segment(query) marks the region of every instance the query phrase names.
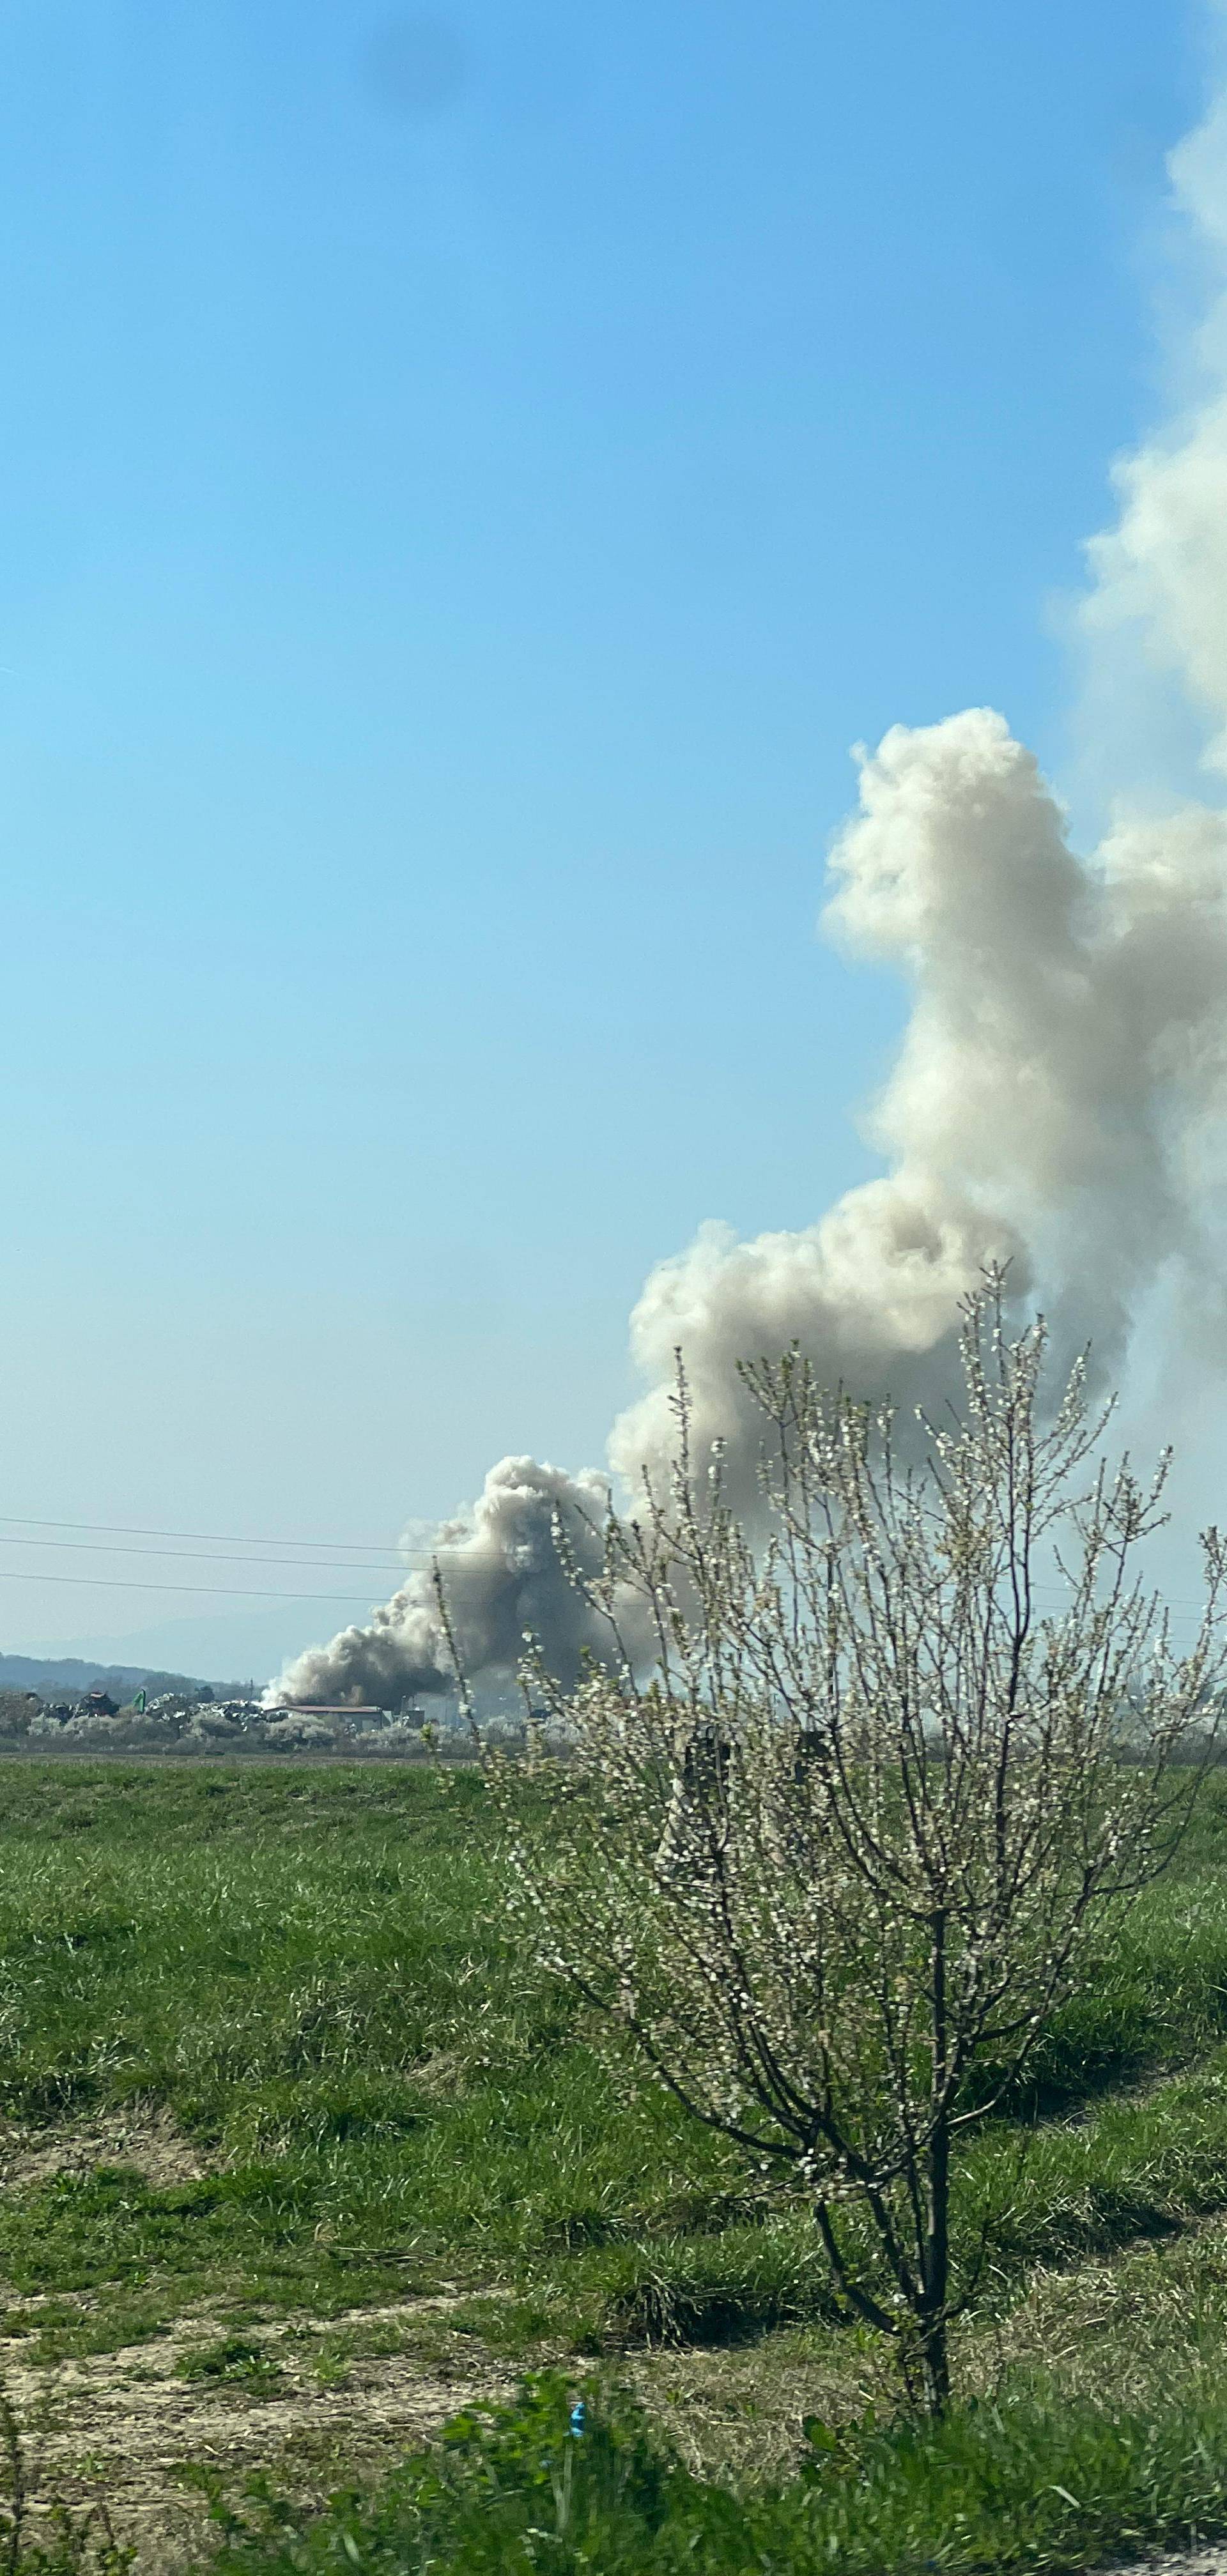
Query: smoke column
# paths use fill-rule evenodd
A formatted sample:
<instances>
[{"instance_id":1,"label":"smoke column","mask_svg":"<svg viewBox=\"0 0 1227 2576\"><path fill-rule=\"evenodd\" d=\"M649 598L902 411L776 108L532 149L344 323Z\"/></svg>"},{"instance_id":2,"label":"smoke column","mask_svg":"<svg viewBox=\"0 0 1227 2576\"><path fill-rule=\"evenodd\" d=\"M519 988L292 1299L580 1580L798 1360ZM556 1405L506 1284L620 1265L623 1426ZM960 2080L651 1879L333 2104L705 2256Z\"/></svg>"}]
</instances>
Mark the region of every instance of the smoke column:
<instances>
[{"instance_id":1,"label":"smoke column","mask_svg":"<svg viewBox=\"0 0 1227 2576\"><path fill-rule=\"evenodd\" d=\"M1092 541L1089 551L1095 584L1083 610L1083 629L1110 687L1120 680L1123 642L1155 682L1173 682L1206 737L1203 759L1212 771L1227 772L1227 73L1204 121L1172 154L1169 165L1173 197L1187 237L1209 280L1203 313L1183 354L1194 397L1159 434L1114 468L1121 511L1116 528ZM1227 11L1220 3L1214 13L1221 46L1227 38Z\"/></svg>"},{"instance_id":2,"label":"smoke column","mask_svg":"<svg viewBox=\"0 0 1227 2576\"><path fill-rule=\"evenodd\" d=\"M1063 1350L1092 1338L1101 1368L1119 1368L1143 1302L1162 1276L1183 1279L1202 1300L1216 1291L1199 1182L1227 1096L1227 813L1203 802L1117 818L1090 857L1072 851L1061 805L1000 714L973 708L926 729L893 728L860 763L860 806L834 845L828 932L907 978L912 1006L897 1061L871 1122L886 1174L849 1192L808 1228L741 1241L716 1222L650 1275L631 1320L632 1349L647 1391L610 1434L609 1469L629 1482L670 1454L673 1351L682 1346L694 1400L696 1442L725 1438L728 1476L739 1500L752 1495L759 1431L739 1387L735 1363L799 1343L829 1383L932 1408L951 1382L959 1305L989 1259L1009 1258L1014 1289L1046 1307ZM1124 635L1163 685L1176 684L1206 735L1206 768L1227 772L1227 96L1171 161L1175 197L1216 281L1192 354L1202 389L1185 414L1117 468L1119 522L1090 546L1094 586L1081 617L1090 652L1109 662ZM529 1629L564 1674L595 1639L557 1561L551 1533L556 1509L582 1555L605 1506L606 1478L508 1458L491 1469L478 1504L441 1528L436 1539L463 1656L471 1673L513 1669ZM370 1621L297 1658L271 1695L299 1701L355 1694L384 1702L449 1686L450 1666L428 1579L416 1574Z\"/></svg>"}]
</instances>

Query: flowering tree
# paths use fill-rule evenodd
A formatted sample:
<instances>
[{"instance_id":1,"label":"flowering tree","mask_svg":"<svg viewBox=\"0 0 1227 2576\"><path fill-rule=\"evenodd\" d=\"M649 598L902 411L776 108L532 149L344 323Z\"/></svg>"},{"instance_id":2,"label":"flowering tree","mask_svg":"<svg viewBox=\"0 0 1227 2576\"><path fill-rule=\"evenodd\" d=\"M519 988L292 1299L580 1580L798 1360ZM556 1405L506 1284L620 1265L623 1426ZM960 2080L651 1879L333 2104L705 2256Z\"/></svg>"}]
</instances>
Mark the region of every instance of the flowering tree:
<instances>
[{"instance_id":1,"label":"flowering tree","mask_svg":"<svg viewBox=\"0 0 1227 2576\"><path fill-rule=\"evenodd\" d=\"M1135 1576L1136 1550L1160 1518L1166 1460L1149 1486L1101 1459L1106 1413L1090 1409L1080 1365L1054 1404L1043 1402L1044 1324L1010 1337L1000 1275L992 1275L964 1312L962 1409L902 1455L893 1418L823 1390L799 1354L743 1371L764 1418L762 1537L724 1503L718 1457L700 1473L690 1454L685 1381L678 1373L678 1457L668 1492L646 1486L639 1516L608 1521L602 1578L575 1577L608 1624L610 1658L567 1693L531 1658L531 1699L570 1741L566 1759L540 1763L547 1828L520 1833L513 1766L489 1762L515 1845L514 1883L542 1961L578 1991L641 2066L704 2122L792 2181L811 2205L842 2308L894 2337L908 2386L937 2412L949 2395L948 2327L974 2294L977 2248L951 2242L951 2161L957 2138L1020 2077L1052 2010L1073 1988L1094 1909L1127 1900L1165 1864L1199 1773L1173 1759L1201 1742L1220 1669L1224 1544L1206 1532L1207 1606L1192 1650L1176 1652L1161 1603ZM618 1646L629 1605L636 1637L646 1614L656 1645L650 1675Z\"/></svg>"}]
</instances>

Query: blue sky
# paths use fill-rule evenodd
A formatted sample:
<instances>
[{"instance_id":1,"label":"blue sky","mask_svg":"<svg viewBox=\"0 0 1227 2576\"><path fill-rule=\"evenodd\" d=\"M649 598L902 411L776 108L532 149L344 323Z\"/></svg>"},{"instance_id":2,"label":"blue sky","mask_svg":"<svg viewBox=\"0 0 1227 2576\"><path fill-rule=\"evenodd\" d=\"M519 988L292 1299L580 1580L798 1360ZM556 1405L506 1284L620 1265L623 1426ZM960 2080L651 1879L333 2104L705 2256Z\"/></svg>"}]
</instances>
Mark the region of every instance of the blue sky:
<instances>
[{"instance_id":1,"label":"blue sky","mask_svg":"<svg viewBox=\"0 0 1227 2576\"><path fill-rule=\"evenodd\" d=\"M1063 774L1073 701L1058 604L1078 589L1081 540L1109 516L1108 464L1163 407L1152 293L1163 262L1163 155L1196 114L1204 76L1199 13L1140 0L857 0L630 0L581 12L556 0L473 0L429 14L317 0L7 0L0 14L0 751L4 806L0 943L0 1452L7 1519L374 1543L457 1502L505 1449L594 1461L628 1385L625 1317L646 1269L715 1214L746 1230L804 1223L871 1165L854 1125L898 1027L898 996L815 941L824 844L851 800L850 743L987 699ZM166 1563L19 1548L0 1544L0 1644L140 1639L210 1619L217 1663L305 1641L344 1611L125 1588Z\"/></svg>"}]
</instances>

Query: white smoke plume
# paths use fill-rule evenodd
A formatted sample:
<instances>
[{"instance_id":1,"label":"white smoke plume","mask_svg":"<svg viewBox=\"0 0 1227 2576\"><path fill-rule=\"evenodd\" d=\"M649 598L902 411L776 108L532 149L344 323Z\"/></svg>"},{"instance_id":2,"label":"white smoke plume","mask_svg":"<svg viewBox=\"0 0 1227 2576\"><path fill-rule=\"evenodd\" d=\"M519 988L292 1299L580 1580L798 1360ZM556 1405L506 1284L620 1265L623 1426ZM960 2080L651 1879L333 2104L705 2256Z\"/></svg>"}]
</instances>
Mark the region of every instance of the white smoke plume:
<instances>
[{"instance_id":1,"label":"white smoke plume","mask_svg":"<svg viewBox=\"0 0 1227 2576\"><path fill-rule=\"evenodd\" d=\"M926 729L893 728L860 766L860 809L834 845L829 930L907 977L912 1007L897 1062L872 1119L886 1175L848 1193L810 1227L742 1242L717 1223L651 1274L631 1320L632 1347L648 1391L614 1426L608 1450L613 1477L631 1482L671 1451L673 1351L684 1351L699 1443L723 1437L734 1492L752 1494L759 1433L735 1365L799 1342L828 1382L932 1409L950 1382L959 1305L989 1260L1009 1259L1014 1289L1045 1304L1065 1348L1092 1338L1101 1366L1119 1368L1144 1298L1163 1272L1182 1273L1205 1299L1215 1278L1201 1183L1227 1096L1227 814L1208 804L1117 820L1097 851L1075 855L1058 800L1000 714L975 708ZM1129 626L1157 667L1174 677L1208 731L1207 762L1227 769L1227 96L1172 159L1176 197L1218 276L1197 341L1198 402L1118 469L1119 524L1091 547L1095 586L1083 619L1092 644ZM556 1508L582 1553L603 1510L606 1480L509 1458L491 1469L479 1504L439 1530L437 1543L461 1651L471 1673L512 1669L531 1630L563 1672L595 1638L556 1558L551 1532ZM395 1697L448 1686L450 1665L428 1578L416 1574L371 1621L298 1658L275 1688L278 1698Z\"/></svg>"},{"instance_id":2,"label":"white smoke plume","mask_svg":"<svg viewBox=\"0 0 1227 2576\"><path fill-rule=\"evenodd\" d=\"M1227 770L1227 78L1202 124L1176 148L1169 161L1172 195L1185 237L1207 280L1203 312L1182 355L1193 396L1155 436L1116 466L1114 476L1120 503L1119 522L1088 548L1095 583L1082 615L1084 631L1111 685L1120 671L1114 643L1130 638L1154 673L1172 680L1208 735L1203 756L1211 768ZM1227 43L1227 8L1213 13Z\"/></svg>"}]
</instances>

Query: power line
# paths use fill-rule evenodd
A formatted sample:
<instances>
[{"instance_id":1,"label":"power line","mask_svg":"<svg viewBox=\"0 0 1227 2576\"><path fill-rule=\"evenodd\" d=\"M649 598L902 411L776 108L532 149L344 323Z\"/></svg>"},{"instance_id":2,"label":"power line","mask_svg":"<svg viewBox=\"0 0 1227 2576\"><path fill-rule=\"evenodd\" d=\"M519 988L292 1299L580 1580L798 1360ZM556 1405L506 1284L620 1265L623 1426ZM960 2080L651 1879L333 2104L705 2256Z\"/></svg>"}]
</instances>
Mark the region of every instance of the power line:
<instances>
[{"instance_id":1,"label":"power line","mask_svg":"<svg viewBox=\"0 0 1227 2576\"><path fill-rule=\"evenodd\" d=\"M367 1572L379 1575L404 1575L431 1564L431 1555L421 1551L393 1557L376 1542L353 1568L341 1562L345 1553L357 1557L364 1543L240 1537L234 1534L176 1532L130 1525L93 1524L0 1514L0 1546L17 1546L233 1565L275 1564L308 1569ZM0 1570L0 1579L110 1589L158 1590L210 1597L243 1597L355 1605L367 1595L320 1592L294 1592L267 1587L237 1587L130 1580L31 1570ZM28 1537L20 1533L34 1530L81 1531L96 1539L143 1537L183 1542L208 1540L227 1548L307 1548L333 1551L332 1556L216 1556L187 1546L166 1548L90 1547L87 1541ZM1049 1576L1032 1584L1035 1598L1067 1604L1073 1599L1073 1589L1057 1584ZM1164 1605L1170 1612L1199 1611L1203 1605L1189 1596L1170 1596ZM1179 1630L1190 1623L1177 1617L1172 1625Z\"/></svg>"},{"instance_id":2,"label":"power line","mask_svg":"<svg viewBox=\"0 0 1227 2576\"><path fill-rule=\"evenodd\" d=\"M0 1547L12 1546L169 1559L173 1561L205 1561L225 1565L272 1564L294 1566L314 1565L319 1570L329 1570L329 1560L295 1556L231 1555L218 1556L212 1552L185 1548L149 1548L105 1545L97 1546L91 1541L28 1537L0 1531ZM412 1570L408 1557L388 1558L381 1561L372 1559L349 1566L334 1559L339 1571L370 1571L381 1575L403 1573Z\"/></svg>"},{"instance_id":3,"label":"power line","mask_svg":"<svg viewBox=\"0 0 1227 2576\"><path fill-rule=\"evenodd\" d=\"M29 1584L51 1583L109 1589L159 1590L203 1597L246 1597L322 1603L343 1603L351 1607L360 1601L369 1604L369 1595L282 1591L265 1588L166 1584L155 1580L144 1582L132 1579L94 1577L27 1570L0 1569L0 1580L20 1581Z\"/></svg>"},{"instance_id":4,"label":"power line","mask_svg":"<svg viewBox=\"0 0 1227 2576\"><path fill-rule=\"evenodd\" d=\"M83 1524L73 1521L40 1519L34 1516L0 1515L0 1526L21 1529L46 1529L84 1531L90 1534L179 1539L245 1547L250 1546L332 1548L337 1555L360 1552L367 1558L388 1553L388 1543L313 1541L293 1538L247 1537L234 1534L179 1532L125 1525Z\"/></svg>"}]
</instances>

